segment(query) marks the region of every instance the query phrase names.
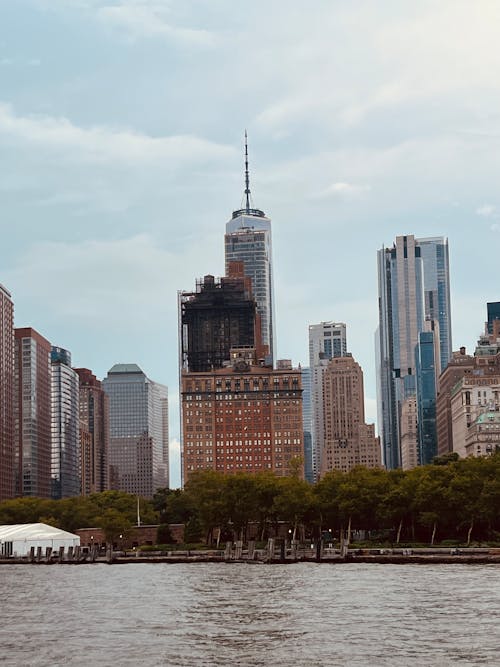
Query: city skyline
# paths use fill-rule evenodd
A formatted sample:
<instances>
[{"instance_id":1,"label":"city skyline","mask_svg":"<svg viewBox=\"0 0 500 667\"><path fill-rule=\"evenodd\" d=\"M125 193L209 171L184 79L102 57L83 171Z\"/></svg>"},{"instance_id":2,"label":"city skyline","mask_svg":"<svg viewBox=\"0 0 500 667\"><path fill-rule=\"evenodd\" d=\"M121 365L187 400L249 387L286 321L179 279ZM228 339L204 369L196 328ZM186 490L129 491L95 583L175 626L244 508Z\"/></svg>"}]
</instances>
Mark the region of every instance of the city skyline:
<instances>
[{"instance_id":1,"label":"city skyline","mask_svg":"<svg viewBox=\"0 0 500 667\"><path fill-rule=\"evenodd\" d=\"M293 11L270 13L260 1L248 8L243 21L226 1L211 9L188 2L162 12L155 3L142 1L143 22L126 21L134 2L119 2L120 11L107 11L105 2L68 3L27 0L0 8L6 36L1 46L0 146L10 171L1 186L3 214L0 224L0 282L13 296L17 327L35 327L47 339L72 351L74 365L89 367L101 380L114 363L135 362L170 389L173 467L178 450L177 291L207 273L224 274L223 226L241 199L243 129L248 127L251 150L252 190L256 203L272 217L277 355L307 365L307 326L325 320L345 321L349 329L349 348L364 370L367 422L376 418L373 332L377 321L375 250L397 235L446 236L450 241L450 273L454 350L464 344L471 351L482 329L485 302L498 302L494 270L500 226L496 181L500 58L496 44L497 6L450 2L416 7L379 2L376 9L321 2L313 15L301 1ZM229 63L223 83L218 77L220 62ZM448 14L453 13L455 30L449 31Z\"/></svg>"}]
</instances>

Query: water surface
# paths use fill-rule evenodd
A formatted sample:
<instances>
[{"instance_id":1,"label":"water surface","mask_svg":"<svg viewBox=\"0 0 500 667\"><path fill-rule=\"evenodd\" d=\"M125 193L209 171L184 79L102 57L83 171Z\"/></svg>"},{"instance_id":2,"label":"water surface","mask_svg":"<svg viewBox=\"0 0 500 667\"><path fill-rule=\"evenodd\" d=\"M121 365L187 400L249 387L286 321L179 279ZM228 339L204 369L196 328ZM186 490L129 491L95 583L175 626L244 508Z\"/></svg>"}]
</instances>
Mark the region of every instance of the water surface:
<instances>
[{"instance_id":1,"label":"water surface","mask_svg":"<svg viewBox=\"0 0 500 667\"><path fill-rule=\"evenodd\" d=\"M296 564L292 565L196 564L65 565L40 566L0 565L0 656L3 667L18 666L113 665L232 666L325 665L359 667L431 667L500 665L500 566L476 565Z\"/></svg>"}]
</instances>

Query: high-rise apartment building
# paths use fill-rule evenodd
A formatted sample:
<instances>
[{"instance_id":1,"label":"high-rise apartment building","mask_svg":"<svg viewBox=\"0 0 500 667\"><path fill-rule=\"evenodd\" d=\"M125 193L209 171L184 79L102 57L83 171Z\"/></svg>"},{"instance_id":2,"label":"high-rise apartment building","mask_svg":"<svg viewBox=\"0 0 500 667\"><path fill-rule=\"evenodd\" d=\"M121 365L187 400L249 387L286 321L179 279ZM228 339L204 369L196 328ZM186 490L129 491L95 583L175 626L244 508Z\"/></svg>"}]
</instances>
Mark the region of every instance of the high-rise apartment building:
<instances>
[{"instance_id":1,"label":"high-rise apartment building","mask_svg":"<svg viewBox=\"0 0 500 667\"><path fill-rule=\"evenodd\" d=\"M304 442L304 475L306 480L310 483L314 483L313 459L313 432L312 409L312 397L311 393L312 387L312 376L310 367L302 368L301 370L303 395L302 393Z\"/></svg>"},{"instance_id":2,"label":"high-rise apartment building","mask_svg":"<svg viewBox=\"0 0 500 667\"><path fill-rule=\"evenodd\" d=\"M51 492L52 498L57 499L79 496L81 492L81 461L79 415L79 376L71 367L71 355L68 350L53 346L50 353L51 365L51 414L52 428L51 483Z\"/></svg>"},{"instance_id":3,"label":"high-rise apartment building","mask_svg":"<svg viewBox=\"0 0 500 667\"><path fill-rule=\"evenodd\" d=\"M79 378L79 410L80 432L81 470L81 491L82 495L105 491L109 488L109 399L102 387L101 383L89 369L77 368L75 370Z\"/></svg>"},{"instance_id":4,"label":"high-rise apartment building","mask_svg":"<svg viewBox=\"0 0 500 667\"><path fill-rule=\"evenodd\" d=\"M107 376L101 383L109 399L110 435L109 455L110 473L118 489L145 497L151 498L156 490L168 486L168 391L166 386L150 380L137 364L116 364L108 372Z\"/></svg>"},{"instance_id":5,"label":"high-rise apartment building","mask_svg":"<svg viewBox=\"0 0 500 667\"><path fill-rule=\"evenodd\" d=\"M51 344L33 328L17 328L15 332L15 401L14 405L15 423L15 494L22 496L51 497L51 458L52 454L51 411L51 365L50 360Z\"/></svg>"},{"instance_id":6,"label":"high-rise apartment building","mask_svg":"<svg viewBox=\"0 0 500 667\"><path fill-rule=\"evenodd\" d=\"M346 324L330 321L309 325L309 366L311 374L311 395L312 447L313 475L316 480L319 475L321 468L321 455L324 448L325 437L324 422L323 375L330 359L346 356L347 352Z\"/></svg>"},{"instance_id":7,"label":"high-rise apartment building","mask_svg":"<svg viewBox=\"0 0 500 667\"><path fill-rule=\"evenodd\" d=\"M212 469L225 473L244 472L255 473L269 471L281 476L293 473L296 469L303 475L303 437L301 373L299 369L293 369L290 364L279 364L277 369L257 362L254 348L232 348L230 358L224 367L201 373L183 371L181 375L181 402L183 445L183 483L195 470Z\"/></svg>"},{"instance_id":8,"label":"high-rise apartment building","mask_svg":"<svg viewBox=\"0 0 500 667\"><path fill-rule=\"evenodd\" d=\"M272 256L271 221L261 210L250 207L250 194L248 164L248 154L245 134L245 204L244 208L234 211L231 220L226 224L225 243L225 271L228 276L230 272L230 263L238 261L243 263L244 275L250 278L252 283L252 290L257 306L257 310L261 318L262 342L267 348L269 354L273 360L275 356L274 306Z\"/></svg>"},{"instance_id":9,"label":"high-rise apartment building","mask_svg":"<svg viewBox=\"0 0 500 667\"><path fill-rule=\"evenodd\" d=\"M361 368L351 355L330 359L323 374L324 432L324 441L321 459L321 474L334 470L348 471L359 464L371 468L381 466L380 441L375 435L375 424L365 424L363 374Z\"/></svg>"},{"instance_id":10,"label":"high-rise apartment building","mask_svg":"<svg viewBox=\"0 0 500 667\"><path fill-rule=\"evenodd\" d=\"M14 493L14 467L15 445L14 422L14 307L10 292L0 283L0 502L13 497Z\"/></svg>"},{"instance_id":11,"label":"high-rise apartment building","mask_svg":"<svg viewBox=\"0 0 500 667\"><path fill-rule=\"evenodd\" d=\"M397 237L392 248L382 248L378 253L379 317L377 349L377 375L379 426L382 440L382 450L386 467L390 469L401 466L401 440L400 421L402 404L408 398L416 394L415 350L426 319L436 320L439 325L439 348L440 365L443 369L451 356L451 326L449 288L448 246L446 238L438 237L420 239L409 235Z\"/></svg>"}]
</instances>

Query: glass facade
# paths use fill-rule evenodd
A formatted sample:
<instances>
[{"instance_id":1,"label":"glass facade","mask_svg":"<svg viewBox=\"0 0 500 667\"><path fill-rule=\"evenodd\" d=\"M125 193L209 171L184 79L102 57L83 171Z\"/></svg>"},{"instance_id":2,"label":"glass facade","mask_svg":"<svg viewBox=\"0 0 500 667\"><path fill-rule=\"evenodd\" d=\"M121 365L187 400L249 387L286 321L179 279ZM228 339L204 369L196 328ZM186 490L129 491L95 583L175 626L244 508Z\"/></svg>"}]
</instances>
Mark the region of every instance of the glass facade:
<instances>
[{"instance_id":1,"label":"glass facade","mask_svg":"<svg viewBox=\"0 0 500 667\"><path fill-rule=\"evenodd\" d=\"M262 342L268 346L270 355L275 359L274 305L272 263L271 221L261 212L257 215L251 215L240 210L226 225L225 244L225 273L229 276L229 262L243 261L245 276L250 277L252 281L253 295L257 304L257 309L261 317L262 333Z\"/></svg>"},{"instance_id":2,"label":"glass facade","mask_svg":"<svg viewBox=\"0 0 500 667\"><path fill-rule=\"evenodd\" d=\"M393 248L382 248L378 253L379 321L377 348L377 379L379 426L385 466L390 469L400 467L401 463L400 438L400 417L402 403L417 392L415 369L415 350L426 319L438 322L439 362L435 365L441 369L446 366L451 356L451 328L448 241L443 237L417 239L412 235L397 237Z\"/></svg>"},{"instance_id":3,"label":"glass facade","mask_svg":"<svg viewBox=\"0 0 500 667\"><path fill-rule=\"evenodd\" d=\"M419 333L419 342L416 348L415 354L417 389L417 413L418 435L418 464L423 465L430 463L437 454L436 405L436 375L437 369L435 355L435 334L432 330Z\"/></svg>"},{"instance_id":4,"label":"glass facade","mask_svg":"<svg viewBox=\"0 0 500 667\"><path fill-rule=\"evenodd\" d=\"M71 356L68 350L52 346L51 357L52 444L51 471L51 494L54 499L73 497L81 494L81 464L79 414L79 376L71 367Z\"/></svg>"},{"instance_id":5,"label":"glass facade","mask_svg":"<svg viewBox=\"0 0 500 667\"><path fill-rule=\"evenodd\" d=\"M313 446L312 430L313 426L312 421L312 409L311 386L312 375L310 368L301 368L303 394L302 395L302 409L304 436L304 471L306 482L314 483L313 459L313 455L312 444Z\"/></svg>"},{"instance_id":6,"label":"glass facade","mask_svg":"<svg viewBox=\"0 0 500 667\"><path fill-rule=\"evenodd\" d=\"M112 479L120 490L151 498L156 489L168 486L168 391L166 386L153 382L148 378L136 364L117 364L111 368L101 385L109 398L110 439L109 448L109 459Z\"/></svg>"},{"instance_id":7,"label":"glass facade","mask_svg":"<svg viewBox=\"0 0 500 667\"><path fill-rule=\"evenodd\" d=\"M13 322L14 308L10 293L0 284L0 502L12 497L14 493L14 326Z\"/></svg>"}]
</instances>

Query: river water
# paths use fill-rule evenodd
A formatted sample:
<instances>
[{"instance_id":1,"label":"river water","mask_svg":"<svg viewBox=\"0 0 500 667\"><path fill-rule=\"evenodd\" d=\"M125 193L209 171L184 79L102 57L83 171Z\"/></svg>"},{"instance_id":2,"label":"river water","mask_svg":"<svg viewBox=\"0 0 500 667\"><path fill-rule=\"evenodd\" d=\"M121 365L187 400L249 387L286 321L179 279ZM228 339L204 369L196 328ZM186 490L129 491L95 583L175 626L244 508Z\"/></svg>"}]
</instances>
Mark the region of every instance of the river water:
<instances>
[{"instance_id":1,"label":"river water","mask_svg":"<svg viewBox=\"0 0 500 667\"><path fill-rule=\"evenodd\" d=\"M114 666L255 666L322 665L361 667L430 667L500 665L500 566L439 565L303 564L286 565L206 564L54 565L50 566L0 565L0 664L4 667L87 665Z\"/></svg>"}]
</instances>

